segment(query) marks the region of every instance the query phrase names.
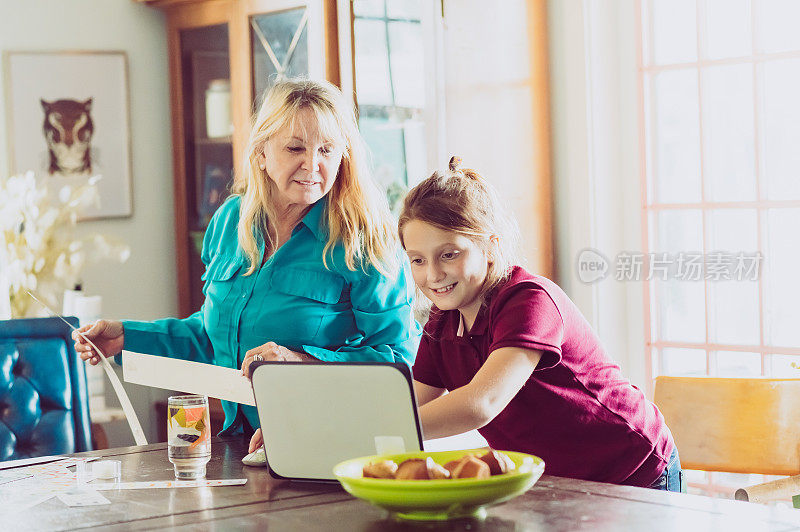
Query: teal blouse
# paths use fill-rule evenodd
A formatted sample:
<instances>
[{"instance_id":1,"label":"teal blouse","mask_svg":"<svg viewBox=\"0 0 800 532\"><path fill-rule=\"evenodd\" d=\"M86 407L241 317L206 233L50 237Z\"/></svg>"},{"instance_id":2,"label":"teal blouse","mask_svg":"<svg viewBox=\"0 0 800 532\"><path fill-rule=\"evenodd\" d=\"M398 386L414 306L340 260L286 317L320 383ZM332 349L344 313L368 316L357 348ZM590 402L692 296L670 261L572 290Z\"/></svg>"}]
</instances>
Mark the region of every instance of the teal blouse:
<instances>
[{"instance_id":1,"label":"teal blouse","mask_svg":"<svg viewBox=\"0 0 800 532\"><path fill-rule=\"evenodd\" d=\"M246 276L248 261L238 243L237 231L240 197L232 196L217 210L205 234L201 259L207 267L203 276L205 301L200 310L185 319L168 318L149 322L123 320L125 350L215 364L230 368L239 368L247 351L270 341L296 351L303 351L322 361L340 362L357 361L398 362L413 364L420 336L420 326L414 319L412 310L413 286L407 261L401 258L402 269L395 279L385 277L372 267L351 271L346 266L343 246L336 246L327 260L328 269L322 264L322 253L328 236L325 198L317 202L294 229L290 238L258 269ZM223 431L232 432L241 426L240 410L252 427L259 427L256 408L222 401L226 417ZM264 252L264 238L258 238L260 257Z\"/></svg>"}]
</instances>

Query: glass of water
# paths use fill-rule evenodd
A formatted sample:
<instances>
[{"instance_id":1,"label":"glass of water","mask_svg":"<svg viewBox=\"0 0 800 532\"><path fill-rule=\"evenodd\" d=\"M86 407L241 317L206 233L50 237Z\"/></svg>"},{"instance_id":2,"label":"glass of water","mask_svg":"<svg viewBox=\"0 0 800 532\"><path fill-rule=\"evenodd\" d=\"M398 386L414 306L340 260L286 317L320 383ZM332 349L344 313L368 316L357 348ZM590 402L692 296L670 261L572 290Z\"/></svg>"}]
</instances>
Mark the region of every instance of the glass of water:
<instances>
[{"instance_id":1,"label":"glass of water","mask_svg":"<svg viewBox=\"0 0 800 532\"><path fill-rule=\"evenodd\" d=\"M201 479L206 477L206 465L210 458L211 445L210 438L210 420L207 397L196 395L169 396L168 403L167 429L168 437L168 454L170 462L174 465L176 479L185 480Z\"/></svg>"}]
</instances>

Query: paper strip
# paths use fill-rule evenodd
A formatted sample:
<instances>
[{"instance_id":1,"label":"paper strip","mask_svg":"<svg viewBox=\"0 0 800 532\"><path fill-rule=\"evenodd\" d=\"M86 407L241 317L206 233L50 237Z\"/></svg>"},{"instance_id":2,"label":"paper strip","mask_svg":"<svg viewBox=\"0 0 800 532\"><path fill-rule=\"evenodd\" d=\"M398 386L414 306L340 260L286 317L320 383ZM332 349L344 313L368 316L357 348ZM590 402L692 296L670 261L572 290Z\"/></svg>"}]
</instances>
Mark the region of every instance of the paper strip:
<instances>
[{"instance_id":1,"label":"paper strip","mask_svg":"<svg viewBox=\"0 0 800 532\"><path fill-rule=\"evenodd\" d=\"M63 460L67 456L59 455L53 455L47 456L29 458L0 462L0 470L5 469L30 465Z\"/></svg>"},{"instance_id":2,"label":"paper strip","mask_svg":"<svg viewBox=\"0 0 800 532\"><path fill-rule=\"evenodd\" d=\"M0 471L0 484L4 484L10 482L33 476L33 473L25 473L10 471Z\"/></svg>"},{"instance_id":3,"label":"paper strip","mask_svg":"<svg viewBox=\"0 0 800 532\"><path fill-rule=\"evenodd\" d=\"M255 406L251 381L244 376L239 369L227 368L209 364L182 360L173 358L135 353L123 351L123 375L126 382L188 393L198 394L251 406Z\"/></svg>"},{"instance_id":4,"label":"paper strip","mask_svg":"<svg viewBox=\"0 0 800 532\"><path fill-rule=\"evenodd\" d=\"M125 414L133 435L136 445L147 445L147 441L138 419L127 394L115 372L111 367L104 352L97 347L92 341L61 316L57 314L41 301L33 294L29 291L26 291L30 296L44 307L51 315L60 319L89 343L100 355L99 357L103 368L115 391Z\"/></svg>"},{"instance_id":5,"label":"paper strip","mask_svg":"<svg viewBox=\"0 0 800 532\"><path fill-rule=\"evenodd\" d=\"M118 489L125 490L159 488L185 488L208 487L213 487L237 485L246 485L247 479L242 479L195 480L155 481L137 481L133 482L101 483L90 483L85 486L94 490L107 490Z\"/></svg>"}]
</instances>

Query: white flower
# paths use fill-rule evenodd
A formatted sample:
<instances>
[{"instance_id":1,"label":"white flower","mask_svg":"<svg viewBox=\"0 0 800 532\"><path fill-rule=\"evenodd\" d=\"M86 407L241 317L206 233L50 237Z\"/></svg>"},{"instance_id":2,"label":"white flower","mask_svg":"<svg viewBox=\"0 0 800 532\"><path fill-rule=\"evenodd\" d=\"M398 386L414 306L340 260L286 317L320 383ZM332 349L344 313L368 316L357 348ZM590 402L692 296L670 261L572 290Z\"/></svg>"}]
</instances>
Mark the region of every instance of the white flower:
<instances>
[{"instance_id":1,"label":"white flower","mask_svg":"<svg viewBox=\"0 0 800 532\"><path fill-rule=\"evenodd\" d=\"M129 248L120 242L98 235L79 238L75 236L75 225L80 214L86 207L100 203L96 184L100 176L89 177L87 184L75 187L64 186L54 194L50 194L45 184L38 183L33 172L27 173L0 179L0 268L8 278L12 317L21 317L42 315L43 309L31 300L25 290L38 290L38 296L51 305L56 305L64 289L69 288L79 279L80 273L87 262L108 258L124 262L130 254Z\"/></svg>"}]
</instances>

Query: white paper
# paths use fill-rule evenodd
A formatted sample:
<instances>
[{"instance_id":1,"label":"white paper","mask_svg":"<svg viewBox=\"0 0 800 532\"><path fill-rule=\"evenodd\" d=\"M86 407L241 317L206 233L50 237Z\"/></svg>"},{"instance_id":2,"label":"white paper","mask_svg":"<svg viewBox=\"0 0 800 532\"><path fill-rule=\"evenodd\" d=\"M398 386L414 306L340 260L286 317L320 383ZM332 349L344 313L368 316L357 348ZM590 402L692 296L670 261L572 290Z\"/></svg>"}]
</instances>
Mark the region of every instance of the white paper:
<instances>
[{"instance_id":1,"label":"white paper","mask_svg":"<svg viewBox=\"0 0 800 532\"><path fill-rule=\"evenodd\" d=\"M82 487L60 493L57 496L64 504L71 507L80 506L89 506L110 504L110 502L107 498L96 491L89 488Z\"/></svg>"},{"instance_id":2,"label":"white paper","mask_svg":"<svg viewBox=\"0 0 800 532\"><path fill-rule=\"evenodd\" d=\"M213 365L159 356L149 355L123 351L123 374L125 382L207 396L251 406L255 406L251 381L244 376L239 369L226 368Z\"/></svg>"}]
</instances>

